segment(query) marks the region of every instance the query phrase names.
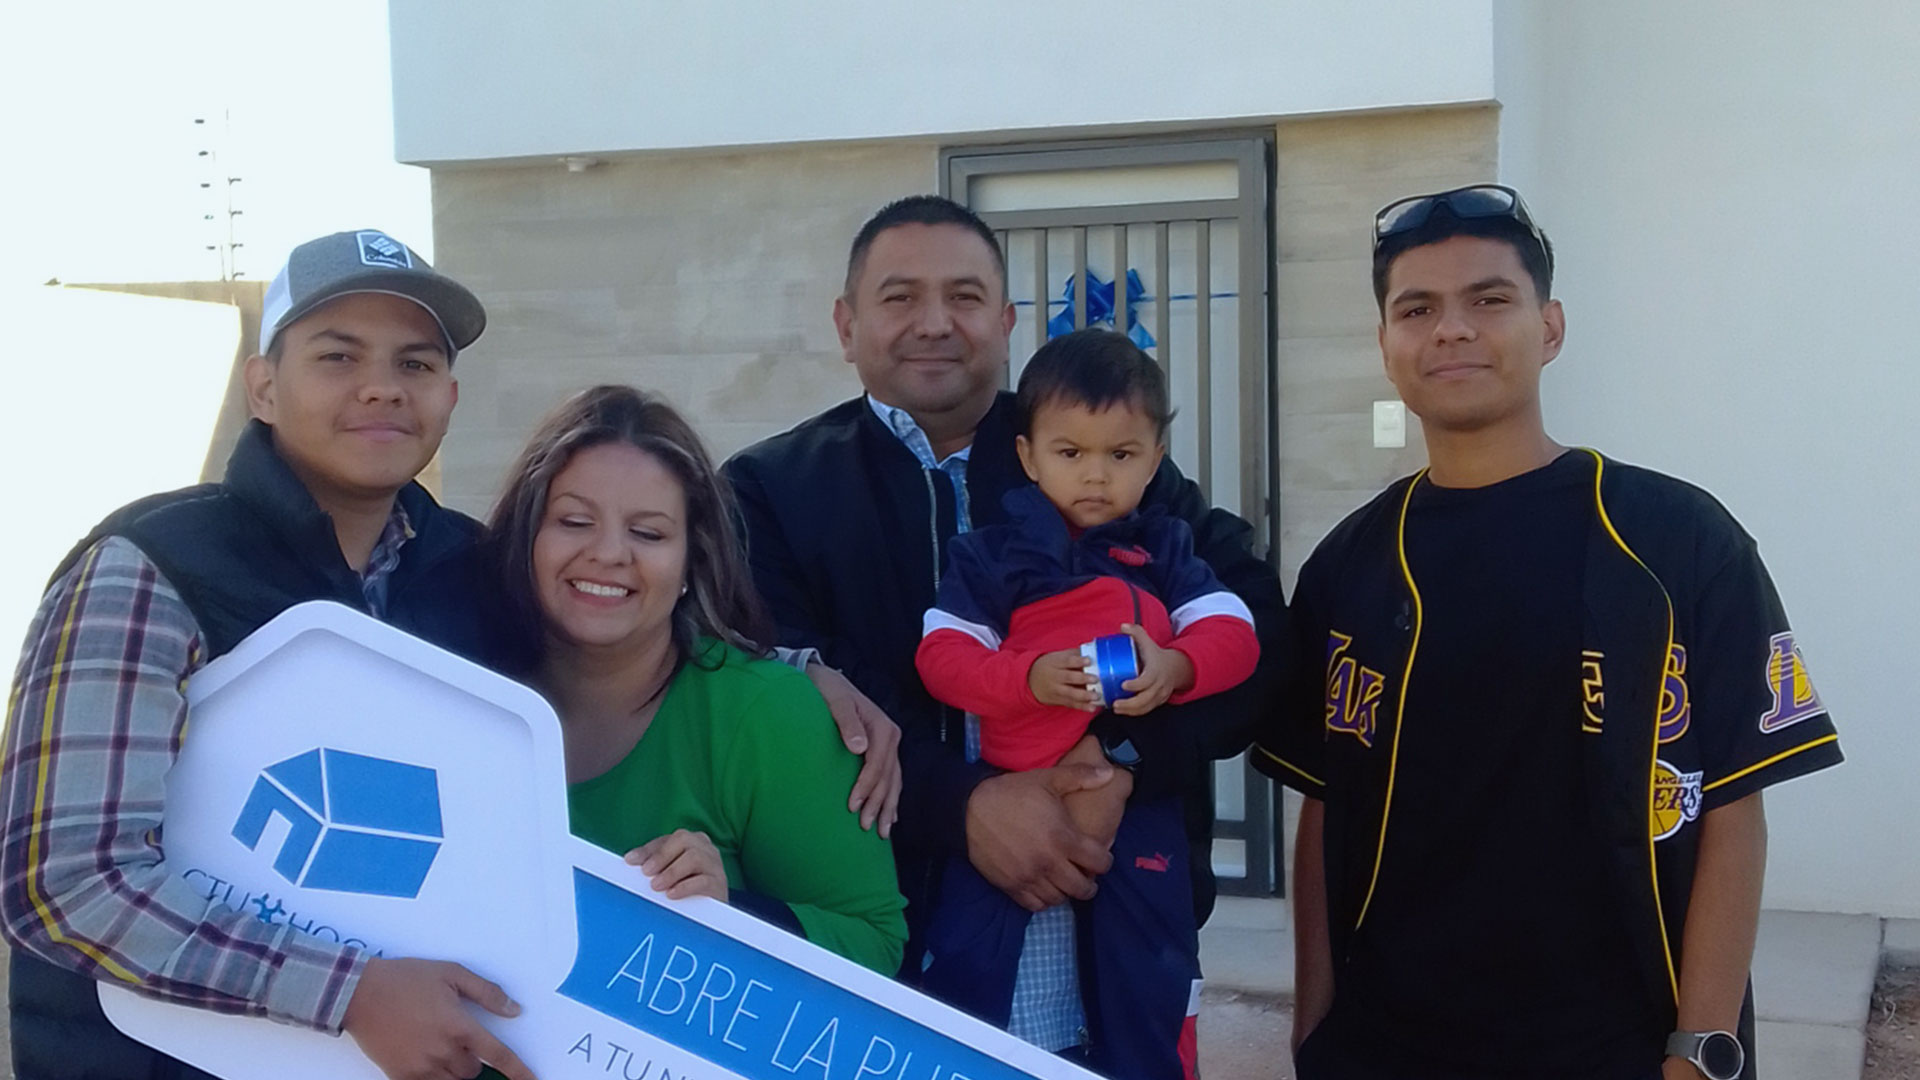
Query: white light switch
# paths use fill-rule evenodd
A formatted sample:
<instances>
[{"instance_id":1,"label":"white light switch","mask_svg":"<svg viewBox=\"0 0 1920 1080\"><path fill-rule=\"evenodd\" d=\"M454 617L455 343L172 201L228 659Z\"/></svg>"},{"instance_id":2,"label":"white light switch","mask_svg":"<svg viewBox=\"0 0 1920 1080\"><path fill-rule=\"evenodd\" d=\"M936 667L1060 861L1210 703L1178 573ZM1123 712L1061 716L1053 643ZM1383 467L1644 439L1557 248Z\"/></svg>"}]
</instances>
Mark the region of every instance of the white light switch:
<instances>
[{"instance_id":1,"label":"white light switch","mask_svg":"<svg viewBox=\"0 0 1920 1080\"><path fill-rule=\"evenodd\" d=\"M1378 400L1373 402L1373 446L1377 448L1403 448L1406 444L1406 411L1404 403L1398 400Z\"/></svg>"}]
</instances>

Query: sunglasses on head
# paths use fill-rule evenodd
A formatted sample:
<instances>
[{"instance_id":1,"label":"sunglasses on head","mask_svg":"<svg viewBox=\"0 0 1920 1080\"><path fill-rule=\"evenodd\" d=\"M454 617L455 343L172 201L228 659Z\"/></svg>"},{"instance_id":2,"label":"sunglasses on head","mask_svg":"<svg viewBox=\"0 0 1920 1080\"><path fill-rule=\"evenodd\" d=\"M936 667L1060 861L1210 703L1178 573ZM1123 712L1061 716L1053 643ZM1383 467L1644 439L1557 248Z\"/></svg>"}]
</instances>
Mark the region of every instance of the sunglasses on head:
<instances>
[{"instance_id":1,"label":"sunglasses on head","mask_svg":"<svg viewBox=\"0 0 1920 1080\"><path fill-rule=\"evenodd\" d=\"M1542 232L1534 222L1518 192L1504 185L1478 184L1431 194L1412 196L1390 203L1375 215L1372 242L1375 253L1386 240L1417 230L1426 224L1436 209L1444 206L1455 217L1463 220L1492 219L1510 220L1521 226L1545 250L1545 242Z\"/></svg>"}]
</instances>

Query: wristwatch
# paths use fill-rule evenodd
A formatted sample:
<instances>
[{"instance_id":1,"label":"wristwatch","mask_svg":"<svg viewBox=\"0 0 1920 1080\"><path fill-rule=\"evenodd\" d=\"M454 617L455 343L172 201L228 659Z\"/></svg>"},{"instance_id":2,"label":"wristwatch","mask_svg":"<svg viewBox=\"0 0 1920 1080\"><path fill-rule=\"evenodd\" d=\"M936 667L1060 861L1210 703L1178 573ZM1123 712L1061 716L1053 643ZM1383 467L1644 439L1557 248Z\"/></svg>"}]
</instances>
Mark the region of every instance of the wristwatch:
<instances>
[{"instance_id":1,"label":"wristwatch","mask_svg":"<svg viewBox=\"0 0 1920 1080\"><path fill-rule=\"evenodd\" d=\"M1103 715L1090 724L1088 731L1095 737L1107 761L1117 767L1134 770L1143 758L1120 724L1109 715Z\"/></svg>"},{"instance_id":2,"label":"wristwatch","mask_svg":"<svg viewBox=\"0 0 1920 1080\"><path fill-rule=\"evenodd\" d=\"M1665 1048L1667 1055L1685 1059L1710 1080L1738 1080L1744 1068L1745 1060L1744 1048L1736 1036L1726 1031L1695 1032L1676 1031L1670 1035Z\"/></svg>"}]
</instances>

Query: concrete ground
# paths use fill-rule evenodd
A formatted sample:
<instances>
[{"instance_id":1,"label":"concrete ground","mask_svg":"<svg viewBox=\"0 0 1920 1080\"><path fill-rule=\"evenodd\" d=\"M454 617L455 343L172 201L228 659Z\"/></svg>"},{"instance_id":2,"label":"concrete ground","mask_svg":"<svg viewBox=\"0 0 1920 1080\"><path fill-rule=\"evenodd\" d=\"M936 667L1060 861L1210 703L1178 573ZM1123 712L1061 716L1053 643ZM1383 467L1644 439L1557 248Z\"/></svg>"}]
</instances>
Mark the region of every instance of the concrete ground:
<instances>
[{"instance_id":1,"label":"concrete ground","mask_svg":"<svg viewBox=\"0 0 1920 1080\"><path fill-rule=\"evenodd\" d=\"M1884 943L1893 959L1920 949L1920 922L1872 917L1771 911L1763 912L1754 965L1758 1062L1767 1080L1848 1080L1862 1076L1870 1004ZM1239 1080L1291 1077L1285 1058L1292 986L1292 939L1283 902L1224 897L1202 936L1203 969L1209 979L1200 1021L1202 1074Z\"/></svg>"}]
</instances>

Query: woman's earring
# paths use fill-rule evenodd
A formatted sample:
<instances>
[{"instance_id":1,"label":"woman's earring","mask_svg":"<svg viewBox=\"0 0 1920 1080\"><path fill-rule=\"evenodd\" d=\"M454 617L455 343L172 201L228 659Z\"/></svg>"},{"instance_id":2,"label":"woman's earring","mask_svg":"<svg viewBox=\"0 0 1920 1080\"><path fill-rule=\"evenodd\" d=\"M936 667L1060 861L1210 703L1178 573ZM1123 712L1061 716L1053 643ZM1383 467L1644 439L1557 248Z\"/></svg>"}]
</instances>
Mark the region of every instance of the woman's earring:
<instances>
[{"instance_id":1,"label":"woman's earring","mask_svg":"<svg viewBox=\"0 0 1920 1080\"><path fill-rule=\"evenodd\" d=\"M684 596L688 593L688 588L687 584L683 582L682 586L680 590L680 595Z\"/></svg>"}]
</instances>

